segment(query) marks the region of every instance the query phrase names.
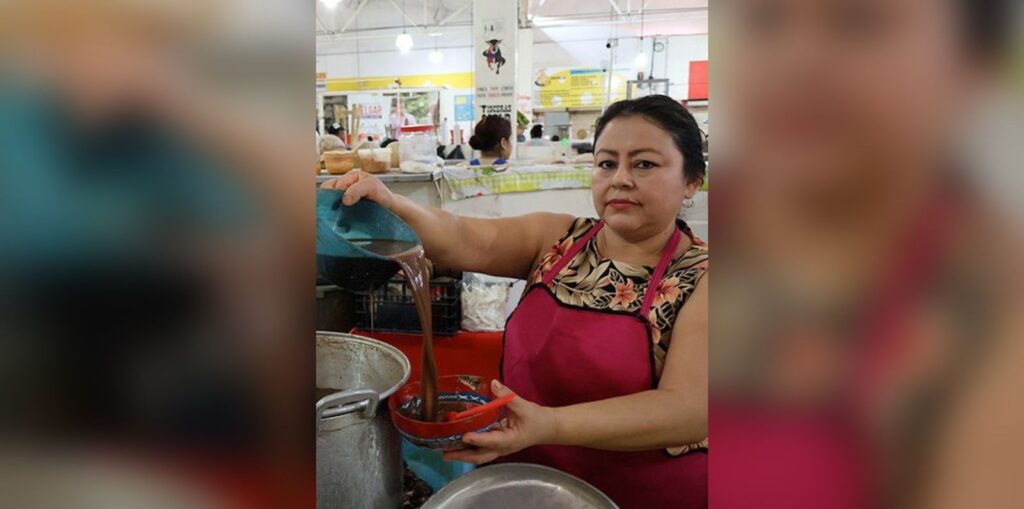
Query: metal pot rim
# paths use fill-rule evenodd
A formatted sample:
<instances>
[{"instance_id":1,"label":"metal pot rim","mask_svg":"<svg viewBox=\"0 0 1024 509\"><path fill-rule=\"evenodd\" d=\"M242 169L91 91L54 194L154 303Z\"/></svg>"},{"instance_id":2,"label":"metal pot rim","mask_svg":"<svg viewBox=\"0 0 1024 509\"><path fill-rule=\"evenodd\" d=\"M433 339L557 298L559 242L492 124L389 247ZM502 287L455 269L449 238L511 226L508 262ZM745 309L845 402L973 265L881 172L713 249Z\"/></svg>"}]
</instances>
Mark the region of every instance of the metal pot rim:
<instances>
[{"instance_id":1,"label":"metal pot rim","mask_svg":"<svg viewBox=\"0 0 1024 509\"><path fill-rule=\"evenodd\" d=\"M358 335L340 332L328 331L316 331L316 337L327 336L344 339L383 349L394 355L399 361L402 366L402 377L397 383L380 394L379 399L382 401L393 394L408 381L411 375L411 365L406 355L394 346L379 340Z\"/></svg>"},{"instance_id":2,"label":"metal pot rim","mask_svg":"<svg viewBox=\"0 0 1024 509\"><path fill-rule=\"evenodd\" d=\"M489 481L489 485L493 488L495 482L507 482L508 479L503 480L499 477L509 471L515 475L519 469L525 471L531 476L522 478L516 478L517 481L530 480L536 483L543 483L549 486L556 486L578 495L582 494L607 508L618 508L617 504L607 495L588 482L576 476L554 468L537 464L516 462L494 464L478 468L458 478L443 486L432 495L422 507L433 509L440 509L445 507L458 497L463 496L475 485L484 481Z\"/></svg>"}]
</instances>

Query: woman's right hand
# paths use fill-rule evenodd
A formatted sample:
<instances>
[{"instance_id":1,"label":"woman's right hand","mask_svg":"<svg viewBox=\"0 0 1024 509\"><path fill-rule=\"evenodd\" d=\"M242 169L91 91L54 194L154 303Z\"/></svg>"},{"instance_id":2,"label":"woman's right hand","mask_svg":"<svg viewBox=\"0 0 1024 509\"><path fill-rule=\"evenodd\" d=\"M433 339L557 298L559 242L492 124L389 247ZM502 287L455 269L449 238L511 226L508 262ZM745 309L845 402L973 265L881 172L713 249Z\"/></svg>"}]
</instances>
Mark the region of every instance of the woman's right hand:
<instances>
[{"instance_id":1,"label":"woman's right hand","mask_svg":"<svg viewBox=\"0 0 1024 509\"><path fill-rule=\"evenodd\" d=\"M321 189L329 189L344 190L343 205L350 206L365 198L373 201L387 209L391 210L395 201L395 197L387 187L377 176L361 171L352 171L337 179L326 181L321 185Z\"/></svg>"}]
</instances>

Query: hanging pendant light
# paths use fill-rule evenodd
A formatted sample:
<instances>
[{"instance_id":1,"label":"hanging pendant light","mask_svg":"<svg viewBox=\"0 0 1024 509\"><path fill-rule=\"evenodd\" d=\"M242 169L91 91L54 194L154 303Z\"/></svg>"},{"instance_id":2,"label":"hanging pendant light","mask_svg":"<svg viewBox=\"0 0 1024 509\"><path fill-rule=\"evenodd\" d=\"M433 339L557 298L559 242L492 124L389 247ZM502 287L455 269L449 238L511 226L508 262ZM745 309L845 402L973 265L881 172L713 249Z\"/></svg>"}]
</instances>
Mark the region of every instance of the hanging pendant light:
<instances>
[{"instance_id":1,"label":"hanging pendant light","mask_svg":"<svg viewBox=\"0 0 1024 509\"><path fill-rule=\"evenodd\" d=\"M434 47L433 51L429 55L429 59L431 63L438 64L442 63L444 60L444 54L438 49L437 38L442 34L437 34L434 38Z\"/></svg>"},{"instance_id":2,"label":"hanging pendant light","mask_svg":"<svg viewBox=\"0 0 1024 509\"><path fill-rule=\"evenodd\" d=\"M634 60L634 64L636 68L641 70L648 64L647 56L642 49L636 56Z\"/></svg>"},{"instance_id":3,"label":"hanging pendant light","mask_svg":"<svg viewBox=\"0 0 1024 509\"><path fill-rule=\"evenodd\" d=\"M398 35L395 42L396 47L400 52L404 54L410 52L414 45L414 42L412 38L409 34L403 32L403 33Z\"/></svg>"},{"instance_id":4,"label":"hanging pendant light","mask_svg":"<svg viewBox=\"0 0 1024 509\"><path fill-rule=\"evenodd\" d=\"M396 47L402 54L406 54L410 52L414 45L412 37L406 32L406 28L403 24L403 33L398 35L395 42ZM403 0L402 13L405 17L405 1Z\"/></svg>"},{"instance_id":5,"label":"hanging pendant light","mask_svg":"<svg viewBox=\"0 0 1024 509\"><path fill-rule=\"evenodd\" d=\"M638 70L642 70L648 64L647 56L644 51L644 19L646 0L644 1L641 7L640 17L641 15L640 33L639 50L634 60L634 65Z\"/></svg>"}]
</instances>

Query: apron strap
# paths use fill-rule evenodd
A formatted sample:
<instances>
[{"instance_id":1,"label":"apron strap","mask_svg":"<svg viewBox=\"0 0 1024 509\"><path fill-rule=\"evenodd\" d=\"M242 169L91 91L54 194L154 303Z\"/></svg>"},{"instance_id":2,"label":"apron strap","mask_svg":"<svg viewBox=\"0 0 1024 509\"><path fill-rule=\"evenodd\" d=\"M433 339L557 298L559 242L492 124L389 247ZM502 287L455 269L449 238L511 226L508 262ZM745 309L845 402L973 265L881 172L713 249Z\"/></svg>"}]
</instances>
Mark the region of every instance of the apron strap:
<instances>
[{"instance_id":1,"label":"apron strap","mask_svg":"<svg viewBox=\"0 0 1024 509\"><path fill-rule=\"evenodd\" d=\"M649 282L645 291L643 303L640 309L640 315L644 320L648 320L650 308L661 281L667 269L673 258L681 238L681 230L677 227L670 238L664 250L661 258Z\"/></svg>"},{"instance_id":2,"label":"apron strap","mask_svg":"<svg viewBox=\"0 0 1024 509\"><path fill-rule=\"evenodd\" d=\"M560 272L583 248L601 229L604 225L604 221L601 220L591 227L585 235L574 242L569 249L555 264L545 275L542 281L544 285L549 285Z\"/></svg>"}]
</instances>

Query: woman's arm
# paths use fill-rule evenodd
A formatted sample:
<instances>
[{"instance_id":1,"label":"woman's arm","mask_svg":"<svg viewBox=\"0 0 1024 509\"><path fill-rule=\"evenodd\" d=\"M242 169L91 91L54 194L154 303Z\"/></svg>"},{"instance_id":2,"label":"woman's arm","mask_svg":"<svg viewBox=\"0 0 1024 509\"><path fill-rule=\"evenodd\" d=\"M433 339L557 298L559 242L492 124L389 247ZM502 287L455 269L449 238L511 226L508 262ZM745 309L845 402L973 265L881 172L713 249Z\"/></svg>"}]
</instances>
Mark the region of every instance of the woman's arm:
<instances>
[{"instance_id":1,"label":"woman's arm","mask_svg":"<svg viewBox=\"0 0 1024 509\"><path fill-rule=\"evenodd\" d=\"M544 248L553 243L568 229L573 219L570 215L550 213L534 213L510 218L482 219L459 216L437 208L422 206L403 196L394 194L375 176L359 171L349 173L339 179L323 183L322 188L346 190L343 204L351 205L364 198L372 200L392 211L412 227L423 243L427 258L437 267L525 279Z\"/></svg>"},{"instance_id":2,"label":"woman's arm","mask_svg":"<svg viewBox=\"0 0 1024 509\"><path fill-rule=\"evenodd\" d=\"M631 395L557 408L544 407L517 397L509 404L510 418L503 429L486 433L469 433L463 440L478 449L451 452L445 455L445 459L483 463L533 445L545 444L582 446L606 450L629 451L658 449L684 445L702 440L707 436L707 419L708 278L705 274L677 318L673 328L672 341L658 388ZM503 395L510 390L498 385L496 395Z\"/></svg>"}]
</instances>

